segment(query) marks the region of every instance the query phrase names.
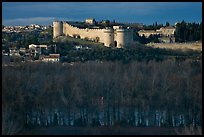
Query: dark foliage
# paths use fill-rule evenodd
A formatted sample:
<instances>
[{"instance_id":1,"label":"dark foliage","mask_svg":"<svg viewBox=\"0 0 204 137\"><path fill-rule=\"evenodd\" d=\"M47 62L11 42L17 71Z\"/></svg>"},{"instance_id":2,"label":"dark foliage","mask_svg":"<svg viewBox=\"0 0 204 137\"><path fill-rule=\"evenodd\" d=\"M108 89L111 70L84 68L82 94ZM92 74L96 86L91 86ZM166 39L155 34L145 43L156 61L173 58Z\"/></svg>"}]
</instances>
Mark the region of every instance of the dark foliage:
<instances>
[{"instance_id":1,"label":"dark foliage","mask_svg":"<svg viewBox=\"0 0 204 137\"><path fill-rule=\"evenodd\" d=\"M181 21L183 22L177 24L176 26L175 37L175 41L177 42L181 42L196 41L202 40L202 21L200 24L198 23L199 24L195 23L186 23L185 21Z\"/></svg>"},{"instance_id":2,"label":"dark foliage","mask_svg":"<svg viewBox=\"0 0 204 137\"><path fill-rule=\"evenodd\" d=\"M195 51L191 50L187 51L178 50L162 49L157 48L157 49L151 47L143 46L144 45L138 43L136 44L130 45L130 47L126 48L119 49L117 48L115 49L103 47L104 48L95 48L97 47L88 50L84 49L80 50L76 50L69 44L58 43L57 45L59 53L63 56L61 59L62 62L76 62L81 61L79 62L84 62L92 60L105 61L121 61L125 63L127 63L131 61L145 61L147 62L151 60L155 60L160 61L170 58L174 60L184 60L189 58L194 59L198 59L202 58L202 53L199 51Z\"/></svg>"},{"instance_id":3,"label":"dark foliage","mask_svg":"<svg viewBox=\"0 0 204 137\"><path fill-rule=\"evenodd\" d=\"M63 64L41 64L24 63L13 66L6 66L2 68L2 128L3 134L14 134L29 125L34 126L64 125L71 126L71 118L75 120L74 125L81 126L100 126L102 123L98 121L100 112L103 112L105 126L145 126L145 117L147 111L149 117L156 118L158 112L164 110L167 116L165 122L149 121L151 126L164 126L169 127L173 126L171 118L174 115L184 114L185 118L185 124L190 126L194 120L194 126L201 126L202 116L202 61L196 61L190 60L180 61L166 60L161 62L151 61L147 62L130 62L125 64L121 62L103 62L89 61L85 63ZM50 112L55 113L53 123L47 123L47 117ZM137 121L134 116L135 111L140 112L138 116L141 117L141 121L137 124L133 121ZM68 123L64 122L60 122L60 118L65 120L63 114L67 117ZM33 119L28 121L27 119L30 115ZM182 124L177 125L182 127ZM122 109L123 113L119 110Z\"/></svg>"}]
</instances>

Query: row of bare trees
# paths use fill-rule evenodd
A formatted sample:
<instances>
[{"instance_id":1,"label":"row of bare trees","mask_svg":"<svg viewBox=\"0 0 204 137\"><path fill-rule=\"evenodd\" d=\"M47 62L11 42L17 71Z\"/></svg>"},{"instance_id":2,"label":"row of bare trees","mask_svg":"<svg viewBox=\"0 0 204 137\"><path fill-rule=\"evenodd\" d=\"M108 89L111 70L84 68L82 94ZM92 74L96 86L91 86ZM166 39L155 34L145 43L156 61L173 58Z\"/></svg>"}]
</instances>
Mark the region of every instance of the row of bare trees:
<instances>
[{"instance_id":1,"label":"row of bare trees","mask_svg":"<svg viewBox=\"0 0 204 137\"><path fill-rule=\"evenodd\" d=\"M33 126L52 126L56 125L69 126L155 126L177 127L176 126L194 125L194 127L201 126L202 120L202 61L185 60L176 62L171 60L166 60L161 62L151 61L147 63L143 62L132 62L125 64L118 62L99 62L91 61L83 63L65 64L58 63L50 64L39 63L41 64L25 63L19 64L15 66L4 66L2 69L2 128L3 134L14 134L26 127Z\"/></svg>"}]
</instances>

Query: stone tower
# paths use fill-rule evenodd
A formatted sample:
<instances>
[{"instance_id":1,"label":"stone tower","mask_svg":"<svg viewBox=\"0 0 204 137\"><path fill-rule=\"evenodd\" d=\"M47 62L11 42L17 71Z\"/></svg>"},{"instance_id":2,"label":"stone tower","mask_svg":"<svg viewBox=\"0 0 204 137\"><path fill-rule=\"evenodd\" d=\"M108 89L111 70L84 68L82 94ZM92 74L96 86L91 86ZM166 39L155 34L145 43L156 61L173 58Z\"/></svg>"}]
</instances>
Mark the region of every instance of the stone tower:
<instances>
[{"instance_id":1,"label":"stone tower","mask_svg":"<svg viewBox=\"0 0 204 137\"><path fill-rule=\"evenodd\" d=\"M114 32L112 28L106 28L104 31L104 45L108 47L112 47L114 44Z\"/></svg>"},{"instance_id":2,"label":"stone tower","mask_svg":"<svg viewBox=\"0 0 204 137\"><path fill-rule=\"evenodd\" d=\"M116 32L117 34L116 38L117 44L117 48L121 48L125 46L125 30L123 29L117 29Z\"/></svg>"},{"instance_id":3,"label":"stone tower","mask_svg":"<svg viewBox=\"0 0 204 137\"><path fill-rule=\"evenodd\" d=\"M59 36L63 35L63 22L61 21L54 21L53 24L53 38L55 38Z\"/></svg>"},{"instance_id":4,"label":"stone tower","mask_svg":"<svg viewBox=\"0 0 204 137\"><path fill-rule=\"evenodd\" d=\"M115 47L119 48L123 48L129 45L133 42L133 30L129 28L123 28L123 26L113 26L114 30L114 39Z\"/></svg>"}]
</instances>

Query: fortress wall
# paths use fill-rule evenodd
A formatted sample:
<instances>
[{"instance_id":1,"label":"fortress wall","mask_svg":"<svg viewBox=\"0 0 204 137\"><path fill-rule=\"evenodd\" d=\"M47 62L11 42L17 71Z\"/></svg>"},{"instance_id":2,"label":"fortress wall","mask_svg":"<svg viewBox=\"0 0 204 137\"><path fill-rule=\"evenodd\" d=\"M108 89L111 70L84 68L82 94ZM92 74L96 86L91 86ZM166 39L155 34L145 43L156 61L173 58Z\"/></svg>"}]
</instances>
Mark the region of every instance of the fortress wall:
<instances>
[{"instance_id":1,"label":"fortress wall","mask_svg":"<svg viewBox=\"0 0 204 137\"><path fill-rule=\"evenodd\" d=\"M102 43L104 44L104 46L110 47L115 45L115 42L113 41L116 41L117 45L116 44L117 48L121 48L130 44L133 40L133 36L132 30L128 29L116 28L118 29L113 30L112 28L102 29L87 29L89 28L82 29L75 27L71 25L66 22L63 22L62 29L59 30L59 25L58 23L56 28L54 27L54 31L55 29L58 30L55 32L59 32L59 34L58 33L54 35L59 35L61 33L67 36L72 36L70 37L78 36L82 39L88 38L87 39Z\"/></svg>"},{"instance_id":2,"label":"fortress wall","mask_svg":"<svg viewBox=\"0 0 204 137\"><path fill-rule=\"evenodd\" d=\"M72 37L75 35L79 35L80 37L80 38L84 39L85 38L94 39L92 40L96 39L97 36L99 39L98 41L102 43L106 42L105 41L104 39L107 37L103 35L105 35L104 32L105 29L82 29L69 25L71 24L65 23L63 25L63 31L64 29L63 33L66 35L68 35Z\"/></svg>"}]
</instances>

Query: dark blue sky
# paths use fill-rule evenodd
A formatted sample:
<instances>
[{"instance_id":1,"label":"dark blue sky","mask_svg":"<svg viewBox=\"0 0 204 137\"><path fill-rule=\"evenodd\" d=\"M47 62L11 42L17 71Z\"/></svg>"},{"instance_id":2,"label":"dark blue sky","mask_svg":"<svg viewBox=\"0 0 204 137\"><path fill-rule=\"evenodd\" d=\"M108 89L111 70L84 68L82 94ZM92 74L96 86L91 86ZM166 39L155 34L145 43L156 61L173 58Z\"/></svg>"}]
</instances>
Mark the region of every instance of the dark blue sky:
<instances>
[{"instance_id":1,"label":"dark blue sky","mask_svg":"<svg viewBox=\"0 0 204 137\"><path fill-rule=\"evenodd\" d=\"M2 9L3 25L27 25L32 24L51 25L52 21L57 20L62 20L83 21L87 18L94 18L99 21L106 19L111 20L115 20L118 22L134 22L146 24L151 24L157 21L159 23L166 23L167 20L171 24L184 20L188 22L202 22L202 2L2 2Z\"/></svg>"}]
</instances>

